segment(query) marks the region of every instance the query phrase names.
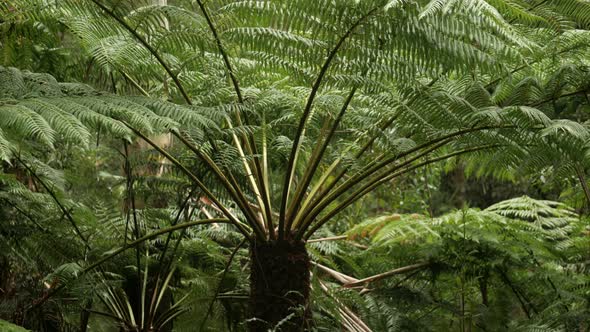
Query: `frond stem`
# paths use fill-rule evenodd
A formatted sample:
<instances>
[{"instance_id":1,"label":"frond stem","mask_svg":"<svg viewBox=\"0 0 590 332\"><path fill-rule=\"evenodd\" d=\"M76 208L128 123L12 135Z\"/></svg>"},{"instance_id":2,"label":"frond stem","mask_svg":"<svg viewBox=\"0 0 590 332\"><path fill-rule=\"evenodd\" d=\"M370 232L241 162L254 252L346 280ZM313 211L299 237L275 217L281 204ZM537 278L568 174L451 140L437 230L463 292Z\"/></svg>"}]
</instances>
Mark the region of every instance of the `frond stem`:
<instances>
[{"instance_id":1,"label":"frond stem","mask_svg":"<svg viewBox=\"0 0 590 332\"><path fill-rule=\"evenodd\" d=\"M575 165L574 168L575 168L578 179L582 187L584 193L587 200L588 205L590 208L590 188L589 188L586 180L585 173L582 167L578 165Z\"/></svg>"},{"instance_id":2,"label":"frond stem","mask_svg":"<svg viewBox=\"0 0 590 332\"><path fill-rule=\"evenodd\" d=\"M279 220L279 239L283 239L285 230L286 211L289 194L294 175L295 164L297 163L297 158L300 144L313 104L315 97L332 62L340 48L357 27L366 19L386 5L381 5L370 10L355 21L351 26L339 39L337 43L328 55L315 81L306 103L303 113L300 119L294 142L291 150L284 181Z\"/></svg>"},{"instance_id":3,"label":"frond stem","mask_svg":"<svg viewBox=\"0 0 590 332\"><path fill-rule=\"evenodd\" d=\"M205 324L213 308L213 306L217 298L221 291L223 285L222 283L226 276L232 263L235 256L239 250L245 243L245 238L236 247L232 252L224 269L220 279L213 297L212 298L205 316L202 321L200 326L199 331L202 331Z\"/></svg>"},{"instance_id":4,"label":"frond stem","mask_svg":"<svg viewBox=\"0 0 590 332\"><path fill-rule=\"evenodd\" d=\"M197 0L197 3L205 19L214 38L220 54L223 60L237 97L240 104L244 104L244 101L239 84L227 53L224 48L221 39L205 5L202 0ZM258 159L258 153L255 141L251 135L247 135L247 137L243 137L247 151L254 156L253 164L254 163L255 172L250 171L248 166L246 164L246 170L250 177L252 177L251 173L253 173L256 178L257 182L255 180L252 184L253 189L261 201L260 204L266 206L270 204L266 197L261 195L260 193L265 191L265 182L262 173L262 168ZM239 111L236 111L237 124L241 126L242 122ZM236 142L236 147L240 150L240 142ZM241 155L245 162L246 162L244 153L240 152ZM272 220L266 222L272 224ZM245 123L248 123L247 118Z\"/></svg>"},{"instance_id":5,"label":"frond stem","mask_svg":"<svg viewBox=\"0 0 590 332\"><path fill-rule=\"evenodd\" d=\"M124 169L126 177L127 204L125 204L126 212L126 235L129 224L129 219L132 214L134 231L135 235L135 239L140 238L140 231L137 216L136 210L134 190L133 191L134 183L131 165L129 158L128 143L123 139L124 151ZM139 247L135 247L135 252L137 275L137 280L141 280L141 261L140 257L141 255ZM139 294L142 294L141 290L141 286L142 285L138 284L139 289L138 290ZM130 212L129 205L131 205L131 215ZM125 241L127 240L125 237Z\"/></svg>"},{"instance_id":6,"label":"frond stem","mask_svg":"<svg viewBox=\"0 0 590 332\"><path fill-rule=\"evenodd\" d=\"M205 163L206 163L215 174L222 184L232 197L246 216L250 223L257 223L257 219L245 195L241 190L234 177L232 176L228 179L214 161L208 156L191 143L177 131L173 130L172 133L176 137ZM262 228L259 224L258 228Z\"/></svg>"},{"instance_id":7,"label":"frond stem","mask_svg":"<svg viewBox=\"0 0 590 332\"><path fill-rule=\"evenodd\" d=\"M40 230L44 233L46 233L52 235L50 231L37 222L32 216L25 211L20 208L17 204L5 198L1 199L10 206L11 206L18 212L24 216L28 219Z\"/></svg>"},{"instance_id":8,"label":"frond stem","mask_svg":"<svg viewBox=\"0 0 590 332\"><path fill-rule=\"evenodd\" d=\"M354 86L348 95L340 111L331 126L330 130L323 141L319 139L312 153L312 157L300 183L296 191L286 217L287 219L285 227L287 231L290 229L294 221L294 216L299 208L303 199L305 192L310 184L316 172L322 158L334 134L346 112L358 88Z\"/></svg>"},{"instance_id":9,"label":"frond stem","mask_svg":"<svg viewBox=\"0 0 590 332\"><path fill-rule=\"evenodd\" d=\"M555 101L562 98L573 96L579 94L586 94L590 88L586 87L582 89L581 89L568 93L556 96L539 101L532 104L529 106L536 107L549 102Z\"/></svg>"},{"instance_id":10,"label":"frond stem","mask_svg":"<svg viewBox=\"0 0 590 332\"><path fill-rule=\"evenodd\" d=\"M334 200L360 182L386 167L392 163L404 157L433 145L435 149L449 142L454 137L460 136L471 132L490 129L506 128L507 126L483 126L459 130L442 136L384 160L375 164L373 163L368 165L355 176L352 177L337 187L334 191L327 195L321 195L318 197L324 197L315 201L305 215L303 221L303 229L307 225L326 207ZM427 149L425 153L428 153L434 149ZM423 156L424 152L418 155L418 157ZM334 179L333 183L342 177ZM415 160L416 157L414 157L411 161Z\"/></svg>"},{"instance_id":11,"label":"frond stem","mask_svg":"<svg viewBox=\"0 0 590 332\"><path fill-rule=\"evenodd\" d=\"M121 70L119 70L119 71L124 78L133 85L136 89L140 91L141 94L147 97L150 97L149 93L142 88L138 83L125 72Z\"/></svg>"},{"instance_id":12,"label":"frond stem","mask_svg":"<svg viewBox=\"0 0 590 332\"><path fill-rule=\"evenodd\" d=\"M418 168L463 154L502 146L501 145L495 144L493 145L488 145L470 148L458 151L434 158L426 160L415 165L391 174L391 170L377 177L349 196L346 200L330 211L327 215L323 217L310 229L306 233L303 237L305 239L309 239L316 231L333 217L347 207L380 185L392 179ZM310 222L307 226L308 227L312 226ZM397 167L393 169L399 169L402 167Z\"/></svg>"},{"instance_id":13,"label":"frond stem","mask_svg":"<svg viewBox=\"0 0 590 332\"><path fill-rule=\"evenodd\" d=\"M48 193L52 198L66 217L72 226L76 234L83 242L86 248L90 251L90 246L87 238L84 236L74 220L71 214L60 201L54 191L36 174L31 167L27 164L19 157L17 153L13 153L16 160L23 165L28 172L37 180Z\"/></svg>"},{"instance_id":14,"label":"frond stem","mask_svg":"<svg viewBox=\"0 0 590 332\"><path fill-rule=\"evenodd\" d=\"M169 160L191 179L223 213L240 231L243 235L251 240L254 240L245 227L219 200L198 178L181 163L150 139L140 132L125 122L123 122L125 125L165 157ZM263 231L256 227L255 227L253 229L256 235L260 237L260 239L264 239ZM257 224L253 225L257 226Z\"/></svg>"},{"instance_id":15,"label":"frond stem","mask_svg":"<svg viewBox=\"0 0 590 332\"><path fill-rule=\"evenodd\" d=\"M179 207L179 209L175 218L171 224L171 226L175 226L180 220L182 213L186 208L191 198L195 192L198 187L196 186L191 189L191 190L182 203ZM159 266L162 267L164 266L164 262L167 250L168 250L170 242L172 238L172 233L168 233L164 246L160 254L159 260ZM160 276L163 269L161 267L158 272L158 280Z\"/></svg>"},{"instance_id":16,"label":"frond stem","mask_svg":"<svg viewBox=\"0 0 590 332\"><path fill-rule=\"evenodd\" d=\"M430 263L426 262L421 262L423 263L418 263L402 267L395 269L369 277L361 279L357 281L343 284L343 287L347 288L351 288L359 286L363 286L369 283L377 281L396 275L414 271L422 269L430 265Z\"/></svg>"},{"instance_id":17,"label":"frond stem","mask_svg":"<svg viewBox=\"0 0 590 332\"><path fill-rule=\"evenodd\" d=\"M204 5L203 0L197 0L197 3L212 33L221 56L222 56L224 63L233 86L239 102L243 104L243 97L240 89L239 84L234 72L227 53L224 48L215 26L212 21L208 11Z\"/></svg>"},{"instance_id":18,"label":"frond stem","mask_svg":"<svg viewBox=\"0 0 590 332\"><path fill-rule=\"evenodd\" d=\"M158 230L126 244L119 248L111 252L107 255L83 269L75 276L73 281L77 279L115 257L127 250L136 246L146 241L168 233L194 226L199 225L218 223L226 223L235 224L226 218L216 218L214 219L207 219L188 222ZM29 306L26 310L28 312L33 310L39 307L48 300L68 285L66 283L62 283L48 292L41 300Z\"/></svg>"},{"instance_id":19,"label":"frond stem","mask_svg":"<svg viewBox=\"0 0 590 332\"><path fill-rule=\"evenodd\" d=\"M172 79L187 103L187 104L192 105L191 99L188 95L182 84L176 75L154 47L149 44L145 38L144 38L134 29L122 18L115 14L114 12L104 5L98 0L91 0L94 4L100 8L107 14L114 19L138 40L156 59Z\"/></svg>"}]
</instances>

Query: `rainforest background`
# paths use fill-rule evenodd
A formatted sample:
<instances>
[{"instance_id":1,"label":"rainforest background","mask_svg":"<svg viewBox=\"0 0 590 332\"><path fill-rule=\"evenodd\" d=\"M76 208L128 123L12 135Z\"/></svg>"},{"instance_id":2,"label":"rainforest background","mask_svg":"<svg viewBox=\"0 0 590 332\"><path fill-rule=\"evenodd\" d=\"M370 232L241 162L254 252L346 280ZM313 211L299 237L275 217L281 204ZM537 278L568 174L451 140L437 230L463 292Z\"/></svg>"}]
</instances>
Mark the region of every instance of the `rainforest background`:
<instances>
[{"instance_id":1,"label":"rainforest background","mask_svg":"<svg viewBox=\"0 0 590 332\"><path fill-rule=\"evenodd\" d=\"M590 331L590 125L590 1L581 0L4 0L0 1L0 331Z\"/></svg>"}]
</instances>

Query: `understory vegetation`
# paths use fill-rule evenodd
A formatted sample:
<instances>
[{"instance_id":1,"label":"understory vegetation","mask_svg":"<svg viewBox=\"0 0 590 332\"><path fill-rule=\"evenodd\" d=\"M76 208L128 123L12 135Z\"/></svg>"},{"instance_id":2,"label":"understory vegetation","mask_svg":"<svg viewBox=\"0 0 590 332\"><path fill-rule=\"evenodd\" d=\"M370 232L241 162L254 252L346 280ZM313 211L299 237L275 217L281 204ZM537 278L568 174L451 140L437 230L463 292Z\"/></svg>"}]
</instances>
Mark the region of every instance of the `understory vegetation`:
<instances>
[{"instance_id":1,"label":"understory vegetation","mask_svg":"<svg viewBox=\"0 0 590 332\"><path fill-rule=\"evenodd\" d=\"M0 331L117 331L150 332L193 331L530 331L589 332L590 320L590 1L580 0L2 0L0 10Z\"/></svg>"}]
</instances>

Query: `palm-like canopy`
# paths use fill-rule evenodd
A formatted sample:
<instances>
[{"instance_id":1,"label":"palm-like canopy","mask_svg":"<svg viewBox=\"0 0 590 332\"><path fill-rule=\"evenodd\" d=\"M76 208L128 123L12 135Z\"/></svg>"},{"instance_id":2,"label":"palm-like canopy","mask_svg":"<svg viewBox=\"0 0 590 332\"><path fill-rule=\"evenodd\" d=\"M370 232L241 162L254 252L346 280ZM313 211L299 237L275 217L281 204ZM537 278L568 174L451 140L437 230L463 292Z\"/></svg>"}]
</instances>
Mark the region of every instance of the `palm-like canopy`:
<instances>
[{"instance_id":1,"label":"palm-like canopy","mask_svg":"<svg viewBox=\"0 0 590 332\"><path fill-rule=\"evenodd\" d=\"M42 5L38 2L17 4L31 17L64 22L81 40L83 45L104 72L124 78L144 94L164 89L168 95L181 97L199 113L221 122L228 141L203 140L203 131L195 132L195 124L176 114L167 114L185 126L159 123L172 129L214 171L241 214L225 213L237 225L242 217L259 240L288 237L307 238L336 213L379 184L427 162L420 158L434 153L437 160L468 152L494 148L493 160L515 163L537 133L531 130L550 125L549 117L533 108L559 98L562 90L549 87L536 96L523 96L526 85L509 82L552 61L547 52L575 63L588 38L586 31L573 29L586 24L584 3L523 5L477 1L461 1L420 3L399 1L340 2L311 5L305 1L274 2L221 2L187 8L182 4L167 6L94 2L93 7L78 2ZM149 114L138 115L143 108L127 103L134 117L106 114L123 121L142 136L154 131L146 124ZM552 126L574 131L576 136L584 129L563 121ZM48 143L50 127L35 132ZM246 174L245 186L236 179ZM284 162L282 170L271 166ZM221 210L224 205L214 196ZM66 134L75 135L70 127Z\"/></svg>"}]
</instances>

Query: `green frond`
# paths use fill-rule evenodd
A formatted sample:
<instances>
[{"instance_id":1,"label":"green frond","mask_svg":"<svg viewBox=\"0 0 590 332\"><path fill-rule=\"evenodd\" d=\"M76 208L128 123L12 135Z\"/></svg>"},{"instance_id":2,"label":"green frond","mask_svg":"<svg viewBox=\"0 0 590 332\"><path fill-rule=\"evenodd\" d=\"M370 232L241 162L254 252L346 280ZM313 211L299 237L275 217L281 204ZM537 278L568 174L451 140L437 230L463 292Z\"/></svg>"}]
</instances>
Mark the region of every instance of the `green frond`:
<instances>
[{"instance_id":1,"label":"green frond","mask_svg":"<svg viewBox=\"0 0 590 332\"><path fill-rule=\"evenodd\" d=\"M590 131L589 133L588 128L581 124L580 123L565 119L558 119L552 121L549 125L544 128L542 132L542 136L550 136L558 138L562 138L563 136L570 137L584 141L587 141L590 136Z\"/></svg>"},{"instance_id":2,"label":"green frond","mask_svg":"<svg viewBox=\"0 0 590 332\"><path fill-rule=\"evenodd\" d=\"M28 108L36 112L45 118L50 126L62 137L68 141L78 143L84 146L88 145L91 134L87 128L78 118L54 105L41 99L31 99L20 102L20 105Z\"/></svg>"},{"instance_id":3,"label":"green frond","mask_svg":"<svg viewBox=\"0 0 590 332\"><path fill-rule=\"evenodd\" d=\"M0 130L0 159L6 162L10 162L12 152L11 151L15 149L14 145L5 137L4 133Z\"/></svg>"},{"instance_id":4,"label":"green frond","mask_svg":"<svg viewBox=\"0 0 590 332\"><path fill-rule=\"evenodd\" d=\"M63 91L61 86L46 76L41 76L46 80L28 84L28 93L23 94L21 99L5 99L0 106L0 110L3 114L0 121L0 125L6 130L17 135L34 139L52 147L58 137L66 140L87 145L91 136L90 130L105 131L117 137L126 138L130 136L130 130L126 127L125 123L145 133L165 132L171 129L183 127L202 130L216 126L215 121L201 112L196 112L181 106L157 100L140 97L125 97L102 95L86 86L64 85ZM44 86L53 81L54 88L41 90L36 86ZM236 130L248 130L244 127L236 127Z\"/></svg>"},{"instance_id":5,"label":"green frond","mask_svg":"<svg viewBox=\"0 0 590 332\"><path fill-rule=\"evenodd\" d=\"M35 139L51 148L52 148L55 141L56 132L43 116L37 113L33 110L25 106L18 104L11 104L5 103L0 106L0 125L6 130L11 130L26 138L30 138Z\"/></svg>"},{"instance_id":6,"label":"green frond","mask_svg":"<svg viewBox=\"0 0 590 332\"><path fill-rule=\"evenodd\" d=\"M590 26L590 4L584 1L576 0L564 0L562 1L552 0L547 3L561 13L570 17L578 24L583 27L587 27Z\"/></svg>"},{"instance_id":7,"label":"green frond","mask_svg":"<svg viewBox=\"0 0 590 332\"><path fill-rule=\"evenodd\" d=\"M0 320L0 328L5 331L8 332L25 332L29 331L17 325L15 325L4 320Z\"/></svg>"}]
</instances>

